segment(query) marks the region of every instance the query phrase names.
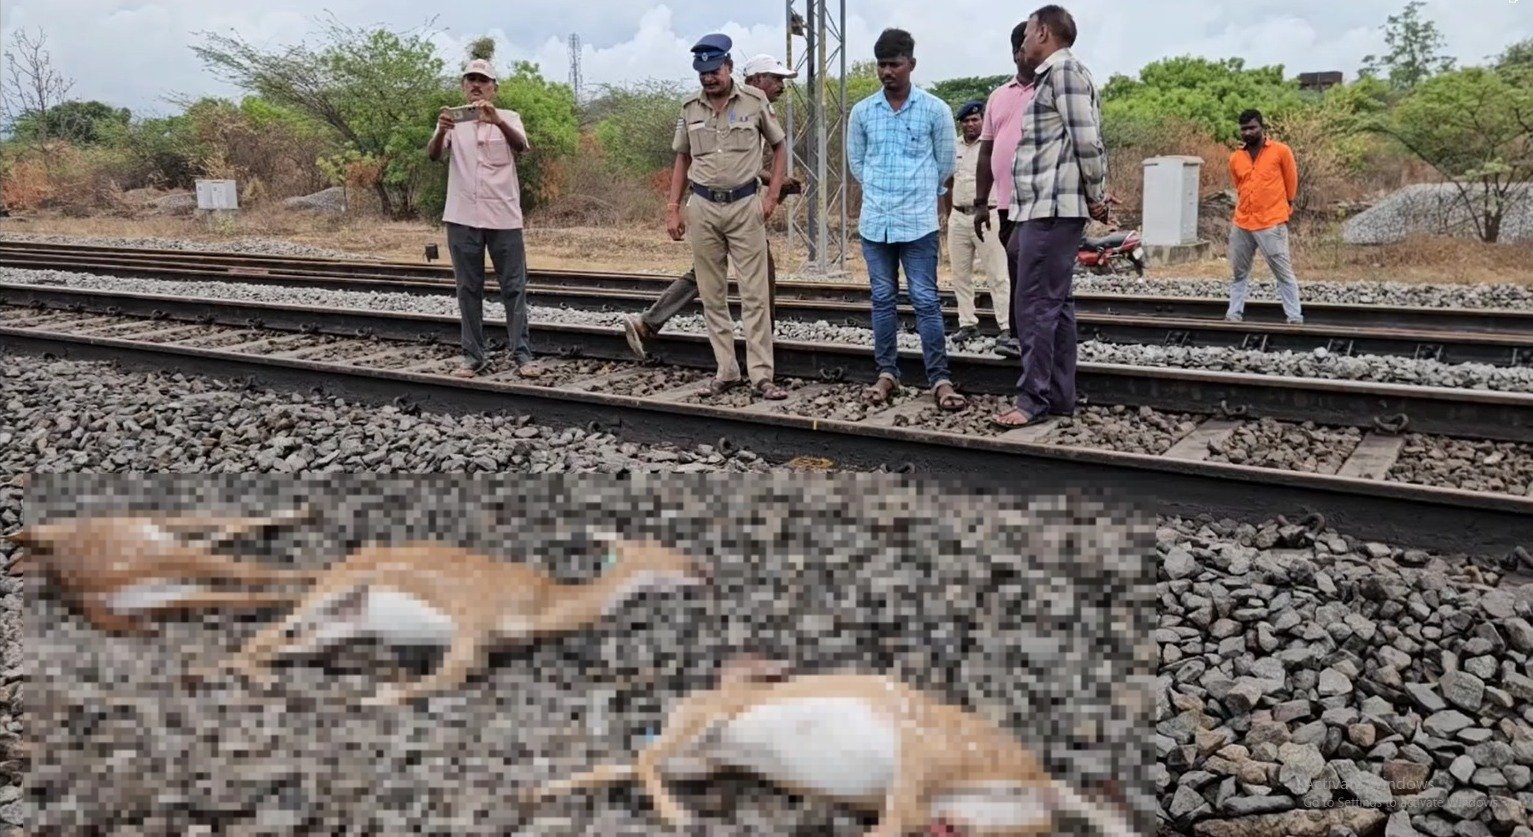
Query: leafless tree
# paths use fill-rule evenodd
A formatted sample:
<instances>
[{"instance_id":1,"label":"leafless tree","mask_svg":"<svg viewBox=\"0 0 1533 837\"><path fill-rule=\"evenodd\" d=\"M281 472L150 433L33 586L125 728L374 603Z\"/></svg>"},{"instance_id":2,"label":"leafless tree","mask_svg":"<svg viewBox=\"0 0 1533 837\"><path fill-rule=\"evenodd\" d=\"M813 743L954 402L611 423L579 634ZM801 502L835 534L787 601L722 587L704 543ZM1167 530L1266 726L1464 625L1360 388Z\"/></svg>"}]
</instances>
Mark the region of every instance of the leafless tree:
<instances>
[{"instance_id":1,"label":"leafless tree","mask_svg":"<svg viewBox=\"0 0 1533 837\"><path fill-rule=\"evenodd\" d=\"M36 138L40 141L47 141L47 121L43 117L49 109L62 104L74 85L74 80L64 77L54 65L43 32L29 33L23 29L17 31L9 45L5 49L6 70L3 88L0 92L0 101L7 124L14 126L18 120L33 117L36 122Z\"/></svg>"}]
</instances>

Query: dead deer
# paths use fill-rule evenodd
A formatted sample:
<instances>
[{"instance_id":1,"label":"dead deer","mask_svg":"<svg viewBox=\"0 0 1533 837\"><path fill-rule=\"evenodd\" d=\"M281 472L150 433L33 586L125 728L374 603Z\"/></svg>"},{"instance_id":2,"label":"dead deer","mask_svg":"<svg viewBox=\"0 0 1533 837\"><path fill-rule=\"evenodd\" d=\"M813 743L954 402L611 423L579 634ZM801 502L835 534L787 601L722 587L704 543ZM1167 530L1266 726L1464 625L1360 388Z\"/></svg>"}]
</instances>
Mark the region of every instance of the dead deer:
<instances>
[{"instance_id":1,"label":"dead deer","mask_svg":"<svg viewBox=\"0 0 1533 837\"><path fill-rule=\"evenodd\" d=\"M255 635L225 666L263 685L275 679L269 666L280 656L314 653L354 638L375 638L393 645L446 646L446 654L434 672L408 685L383 687L364 705L394 705L455 687L466 681L471 670L494 645L526 643L542 637L588 628L632 597L648 590L665 590L698 585L709 580L707 566L692 557L652 542L618 541L605 573L588 583L564 583L529 565L501 561L460 548L431 543L363 547L327 570L287 618Z\"/></svg>"},{"instance_id":2,"label":"dead deer","mask_svg":"<svg viewBox=\"0 0 1533 837\"><path fill-rule=\"evenodd\" d=\"M32 564L57 582L66 599L74 602L97 629L116 634L146 635L153 632L149 619L169 612L229 608L262 608L291 603L300 594L287 592L212 589L216 582L232 582L255 587L309 582L312 571L267 566L214 551L214 546L258 530L312 519L313 511L305 509L263 517L178 516L174 517L131 516L71 519L28 526L6 537L24 547L27 554L16 555L9 568ZM192 543L186 535L217 531L206 543Z\"/></svg>"},{"instance_id":3,"label":"dead deer","mask_svg":"<svg viewBox=\"0 0 1533 837\"><path fill-rule=\"evenodd\" d=\"M728 769L751 772L795 793L819 795L880 817L868 837L901 837L913 828L928 827L932 834L999 835L1018 837L1052 833L1054 816L1063 809L1081 814L1106 836L1131 837L1135 834L1128 821L1048 775L1034 755L1005 731L965 711L887 677L855 674L786 675L786 665L776 661L742 657L723 666L717 688L687 696L672 709L660 734L628 765L608 765L528 791L522 801L530 804L609 783L638 780L650 796L659 816L674 829L695 826L692 817L667 790L664 779L699 780Z\"/></svg>"}]
</instances>

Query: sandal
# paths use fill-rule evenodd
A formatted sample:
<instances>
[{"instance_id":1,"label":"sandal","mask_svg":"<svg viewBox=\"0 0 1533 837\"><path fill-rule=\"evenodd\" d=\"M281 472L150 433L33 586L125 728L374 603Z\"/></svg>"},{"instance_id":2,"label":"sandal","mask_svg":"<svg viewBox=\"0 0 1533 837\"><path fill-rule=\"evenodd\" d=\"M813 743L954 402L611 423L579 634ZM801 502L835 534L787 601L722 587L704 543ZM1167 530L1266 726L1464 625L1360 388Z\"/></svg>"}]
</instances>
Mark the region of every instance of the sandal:
<instances>
[{"instance_id":1,"label":"sandal","mask_svg":"<svg viewBox=\"0 0 1533 837\"><path fill-rule=\"evenodd\" d=\"M756 392L763 398L769 400L785 400L788 396L788 391L770 380L763 380L755 385Z\"/></svg>"},{"instance_id":2,"label":"sandal","mask_svg":"<svg viewBox=\"0 0 1533 837\"><path fill-rule=\"evenodd\" d=\"M646 342L652 335L640 317L630 315L623 318L623 326L627 342L634 356L641 361L647 360L647 351Z\"/></svg>"},{"instance_id":3,"label":"sandal","mask_svg":"<svg viewBox=\"0 0 1533 837\"><path fill-rule=\"evenodd\" d=\"M944 382L933 389L933 395L939 409L949 412L960 412L968 406L968 400L954 389L951 383Z\"/></svg>"},{"instance_id":4,"label":"sandal","mask_svg":"<svg viewBox=\"0 0 1533 837\"><path fill-rule=\"evenodd\" d=\"M899 385L895 378L887 373L882 373L874 384L867 387L863 390L863 399L866 404L879 405L887 403L897 391Z\"/></svg>"},{"instance_id":5,"label":"sandal","mask_svg":"<svg viewBox=\"0 0 1533 837\"><path fill-rule=\"evenodd\" d=\"M480 361L476 362L468 359L463 359L449 374L453 377L464 379L470 379L475 377L487 368L489 364L487 360Z\"/></svg>"},{"instance_id":6,"label":"sandal","mask_svg":"<svg viewBox=\"0 0 1533 837\"><path fill-rule=\"evenodd\" d=\"M720 396L742 385L742 381L738 379L726 381L715 378L711 378L707 387L699 394L709 396Z\"/></svg>"},{"instance_id":7,"label":"sandal","mask_svg":"<svg viewBox=\"0 0 1533 837\"><path fill-rule=\"evenodd\" d=\"M989 421L994 427L1010 430L1025 427L1033 426L1047 422L1053 419L1052 415L1047 413L1036 416L1031 416L1015 407L1004 413L992 416ZM1020 420L1012 419L1019 416Z\"/></svg>"}]
</instances>

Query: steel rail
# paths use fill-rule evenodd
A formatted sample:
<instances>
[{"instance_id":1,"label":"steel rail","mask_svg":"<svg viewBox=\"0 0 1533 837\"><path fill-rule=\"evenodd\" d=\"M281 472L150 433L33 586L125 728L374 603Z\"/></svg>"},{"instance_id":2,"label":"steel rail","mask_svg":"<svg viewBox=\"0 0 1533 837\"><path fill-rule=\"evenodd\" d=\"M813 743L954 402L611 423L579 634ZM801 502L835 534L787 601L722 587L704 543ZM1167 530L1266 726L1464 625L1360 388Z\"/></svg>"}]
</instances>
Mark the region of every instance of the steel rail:
<instances>
[{"instance_id":1,"label":"steel rail","mask_svg":"<svg viewBox=\"0 0 1533 837\"><path fill-rule=\"evenodd\" d=\"M1238 418L1268 418L1370 428L1390 428L1480 439L1533 443L1533 394L1444 388L1155 367L1083 363L1077 377L1081 403L1115 404ZM161 317L183 321L260 326L282 330L456 342L461 329L457 316L313 307L278 303L107 292L0 282L0 300L9 305ZM776 371L782 376L870 382L876 376L869 347L781 340L776 342ZM627 360L631 356L620 328L533 323L533 350L545 355ZM971 393L1010 394L1018 376L1014 360L953 352L949 356L952 375L960 388ZM703 369L715 368L711 347L704 335L668 333L657 339L653 353L657 362ZM921 353L908 349L900 352L902 368L919 375ZM503 321L486 320L488 335L503 331Z\"/></svg>"},{"instance_id":2,"label":"steel rail","mask_svg":"<svg viewBox=\"0 0 1533 837\"><path fill-rule=\"evenodd\" d=\"M1325 523L1366 539L1409 542L1422 548L1484 553L1525 548L1533 541L1533 498L1429 487L1353 477L1317 474L1039 443L1027 429L986 437L905 427L871 417L861 423L796 415L783 410L791 403L760 402L740 408L685 403L663 394L644 398L589 391L577 380L558 388L496 379L458 380L441 374L385 369L354 362L317 361L291 357L70 332L68 324L42 322L30 327L9 318L0 325L0 350L8 354L113 361L124 367L221 376L249 376L246 382L294 392L317 391L362 402L459 413L507 411L530 414L539 422L614 432L632 441L747 448L776 462L799 456L827 457L838 467L864 470L886 468L973 488L1001 489L1020 494L1090 491L1166 514L1207 514L1257 522L1283 513L1308 526L1321 525L1314 512L1322 511ZM165 329L164 321L143 320L142 329ZM376 340L354 348L376 353ZM809 397L814 389L804 388L797 397Z\"/></svg>"},{"instance_id":3,"label":"steel rail","mask_svg":"<svg viewBox=\"0 0 1533 837\"><path fill-rule=\"evenodd\" d=\"M330 259L39 243L0 239L0 266L41 269L94 270L148 271L157 267L207 271L224 278L255 281L252 277L349 277L379 281L404 280L452 282L452 270L448 266L399 262ZM1486 308L1410 307L1306 302L1305 317L1308 325L1422 330L1444 332L1484 332L1533 336L1533 310ZM1219 298L1095 293L1078 293L1075 297L1077 313L1088 314L1222 320L1227 301ZM529 283L537 287L655 295L675 278L663 275L540 269L529 270ZM867 284L782 280L777 283L778 299L868 304ZM1280 304L1271 300L1252 300L1246 305L1247 324L1284 322ZM951 290L940 293L945 307L954 304ZM150 271L130 274L154 277Z\"/></svg>"},{"instance_id":4,"label":"steel rail","mask_svg":"<svg viewBox=\"0 0 1533 837\"><path fill-rule=\"evenodd\" d=\"M1310 352L1320 349L1339 355L1380 355L1434 360L1444 363L1479 363L1500 366L1533 365L1533 334L1462 331L1438 331L1315 324L1300 326L1263 322L1229 323L1222 320L1082 312L1077 315L1079 339L1125 344L1198 347L1223 347L1264 351ZM400 292L427 295L453 295L455 287L447 281L262 272L232 273L203 266L147 260L143 262L77 262L75 268L89 272L143 278L192 281L225 281L358 292ZM560 285L530 285L528 292L530 305L571 309L631 313L641 312L654 302L655 295L634 291L592 290ZM871 312L866 302L848 302L829 299L781 298L775 306L780 320L871 328ZM991 311L979 308L981 332L992 335L997 331ZM914 330L915 316L910 305L899 306L903 328ZM944 307L944 328L957 324L956 309ZM484 298L497 299L498 289L490 282ZM738 317L740 303L732 298L731 309ZM691 312L701 313L701 303L693 302ZM53 269L52 263L34 265Z\"/></svg>"}]
</instances>

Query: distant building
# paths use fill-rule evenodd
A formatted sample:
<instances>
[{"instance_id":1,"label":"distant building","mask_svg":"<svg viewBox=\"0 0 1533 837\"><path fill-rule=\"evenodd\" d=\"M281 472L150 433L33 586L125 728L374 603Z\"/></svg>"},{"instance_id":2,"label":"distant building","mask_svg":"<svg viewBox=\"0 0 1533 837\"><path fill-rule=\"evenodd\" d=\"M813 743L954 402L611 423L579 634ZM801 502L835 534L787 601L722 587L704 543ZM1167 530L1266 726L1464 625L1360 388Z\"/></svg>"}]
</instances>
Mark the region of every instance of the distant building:
<instances>
[{"instance_id":1,"label":"distant building","mask_svg":"<svg viewBox=\"0 0 1533 837\"><path fill-rule=\"evenodd\" d=\"M1326 89L1343 83L1343 73L1338 71L1328 71L1326 72L1312 72L1299 74L1298 78L1301 89L1308 90L1322 91Z\"/></svg>"}]
</instances>

